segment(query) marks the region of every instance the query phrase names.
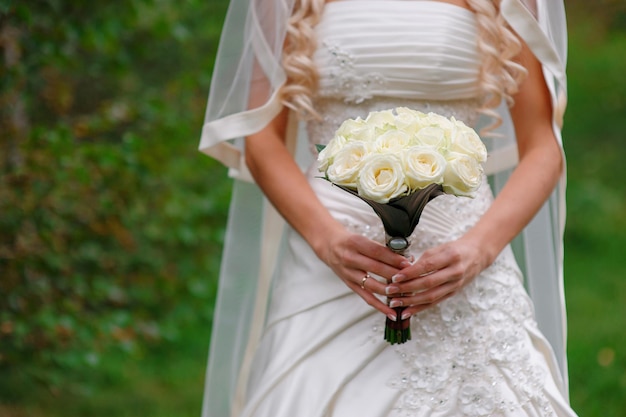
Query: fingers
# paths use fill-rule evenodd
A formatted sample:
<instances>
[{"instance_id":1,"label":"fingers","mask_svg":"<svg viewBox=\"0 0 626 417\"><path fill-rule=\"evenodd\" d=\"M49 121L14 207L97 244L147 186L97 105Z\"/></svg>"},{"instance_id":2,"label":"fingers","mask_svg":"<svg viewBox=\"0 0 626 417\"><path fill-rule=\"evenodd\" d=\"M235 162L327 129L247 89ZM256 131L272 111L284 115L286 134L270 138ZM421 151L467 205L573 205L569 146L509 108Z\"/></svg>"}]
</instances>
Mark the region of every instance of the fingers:
<instances>
[{"instance_id":1,"label":"fingers","mask_svg":"<svg viewBox=\"0 0 626 417\"><path fill-rule=\"evenodd\" d=\"M337 239L329 239L328 251L323 256L324 260L346 284L352 290L360 296L366 303L385 314L392 320L396 320L396 312L376 295L386 295L386 284L372 277L373 275L381 277L386 281L403 269L407 268L411 263L404 257L393 252L385 246L360 235L347 233L339 233Z\"/></svg>"},{"instance_id":2,"label":"fingers","mask_svg":"<svg viewBox=\"0 0 626 417\"><path fill-rule=\"evenodd\" d=\"M355 266L359 265L362 269L383 277L388 280L399 271L411 265L411 263L403 256L395 253L385 246L379 243L358 235L352 235L350 243L355 250Z\"/></svg>"},{"instance_id":3,"label":"fingers","mask_svg":"<svg viewBox=\"0 0 626 417\"><path fill-rule=\"evenodd\" d=\"M420 292L414 293L403 293L395 295L391 295L390 307L402 307L431 306L435 305L456 292L462 287L462 280L450 281L445 280L441 284Z\"/></svg>"},{"instance_id":4,"label":"fingers","mask_svg":"<svg viewBox=\"0 0 626 417\"><path fill-rule=\"evenodd\" d=\"M450 267L451 265L458 264L461 260L461 254L450 245L444 245L439 247L426 251L417 261L400 271L392 277L392 282L401 286L402 283L419 278L430 276L435 272ZM426 280L423 285L423 289L429 288L430 281Z\"/></svg>"},{"instance_id":5,"label":"fingers","mask_svg":"<svg viewBox=\"0 0 626 417\"><path fill-rule=\"evenodd\" d=\"M405 319L411 316L434 306L449 298L454 295L457 291L451 291L439 298L431 304L423 304L413 305L407 308L403 312L403 318Z\"/></svg>"},{"instance_id":6,"label":"fingers","mask_svg":"<svg viewBox=\"0 0 626 417\"><path fill-rule=\"evenodd\" d=\"M396 312L385 303L375 296L367 287L378 285L383 286L378 281L370 276L363 284L362 278L359 284L351 281L347 283L348 287L352 289L356 293L369 305L384 314L392 320L396 322Z\"/></svg>"},{"instance_id":7,"label":"fingers","mask_svg":"<svg viewBox=\"0 0 626 417\"><path fill-rule=\"evenodd\" d=\"M430 303L435 301L437 292L433 293L432 290L448 284L460 288L468 277L466 269L457 263L428 274L420 276L414 279L400 283L393 283L385 287L385 294L392 297L402 294L412 294L412 300L416 303Z\"/></svg>"},{"instance_id":8,"label":"fingers","mask_svg":"<svg viewBox=\"0 0 626 417\"><path fill-rule=\"evenodd\" d=\"M359 235L353 234L343 238L340 242L334 245L330 246L331 249L327 258L327 263L338 275L357 283L357 278L361 279L365 273L360 271L367 271L388 280L402 269L410 265L410 262L402 256L394 253L383 245ZM375 287L375 292L384 294L384 287ZM353 274L361 275L359 277Z\"/></svg>"},{"instance_id":9,"label":"fingers","mask_svg":"<svg viewBox=\"0 0 626 417\"><path fill-rule=\"evenodd\" d=\"M468 272L464 265L453 257L441 256L437 254L428 259L416 268L417 272L411 271L411 275L416 277L409 280L398 282L393 282L385 288L385 292L388 296L393 298L391 306L409 306L433 306L461 288L467 280L468 276ZM424 272L425 269L431 270L433 272Z\"/></svg>"},{"instance_id":10,"label":"fingers","mask_svg":"<svg viewBox=\"0 0 626 417\"><path fill-rule=\"evenodd\" d=\"M358 282L361 289L370 293L373 293L381 295L385 295L386 288L386 284L379 281L368 273L362 276Z\"/></svg>"}]
</instances>

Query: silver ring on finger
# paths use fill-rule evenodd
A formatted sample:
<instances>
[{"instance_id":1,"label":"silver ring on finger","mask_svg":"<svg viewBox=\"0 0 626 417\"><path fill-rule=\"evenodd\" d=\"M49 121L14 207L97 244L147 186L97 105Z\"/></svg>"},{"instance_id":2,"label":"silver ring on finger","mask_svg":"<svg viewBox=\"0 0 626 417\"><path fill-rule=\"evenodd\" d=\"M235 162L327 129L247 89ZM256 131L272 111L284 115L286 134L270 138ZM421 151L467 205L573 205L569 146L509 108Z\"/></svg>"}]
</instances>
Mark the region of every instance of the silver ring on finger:
<instances>
[{"instance_id":1,"label":"silver ring on finger","mask_svg":"<svg viewBox=\"0 0 626 417\"><path fill-rule=\"evenodd\" d=\"M372 277L368 274L370 273L366 273L364 277L362 278L360 286L363 290L367 289L365 288L365 284L367 280L368 279Z\"/></svg>"}]
</instances>

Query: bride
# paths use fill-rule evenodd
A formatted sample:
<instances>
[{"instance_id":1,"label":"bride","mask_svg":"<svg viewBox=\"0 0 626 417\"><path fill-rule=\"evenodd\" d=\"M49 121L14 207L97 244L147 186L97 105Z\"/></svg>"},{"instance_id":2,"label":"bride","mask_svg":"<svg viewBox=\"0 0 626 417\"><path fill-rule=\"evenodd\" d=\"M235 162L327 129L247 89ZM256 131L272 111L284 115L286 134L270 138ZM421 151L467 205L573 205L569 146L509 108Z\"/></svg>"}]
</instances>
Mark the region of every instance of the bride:
<instances>
[{"instance_id":1,"label":"bride","mask_svg":"<svg viewBox=\"0 0 626 417\"><path fill-rule=\"evenodd\" d=\"M564 64L566 59L565 19L561 0L232 0L218 52L200 149L226 164L235 179L212 335L203 411L203 417L248 416L575 416L568 404L562 281L562 239L565 167L560 130L566 99ZM343 120L399 106L454 117L479 129L490 150L482 186L474 199L444 195L428 204L411 238L408 258L385 248L381 222L367 205L317 177L315 143L327 143ZM382 338L385 319L398 320L411 316L412 340L392 346ZM384 300L389 295L392 304L406 307L401 318Z\"/></svg>"}]
</instances>

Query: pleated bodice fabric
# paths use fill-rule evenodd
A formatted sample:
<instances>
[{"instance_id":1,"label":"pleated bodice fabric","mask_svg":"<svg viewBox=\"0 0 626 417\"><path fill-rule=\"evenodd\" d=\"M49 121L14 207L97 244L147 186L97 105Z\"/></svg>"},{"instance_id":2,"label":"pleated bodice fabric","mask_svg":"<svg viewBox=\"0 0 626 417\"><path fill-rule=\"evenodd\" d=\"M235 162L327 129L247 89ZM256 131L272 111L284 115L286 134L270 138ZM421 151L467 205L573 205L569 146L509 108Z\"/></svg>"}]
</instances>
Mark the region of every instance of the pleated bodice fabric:
<instances>
[{"instance_id":1,"label":"pleated bodice fabric","mask_svg":"<svg viewBox=\"0 0 626 417\"><path fill-rule=\"evenodd\" d=\"M321 22L316 27L318 47L313 59L320 75L320 96L358 102L374 97L391 97L405 99L445 100L470 98L478 96L479 54L476 39L476 23L472 12L456 5L435 1L408 1L398 0L384 1L351 0L330 2L326 5Z\"/></svg>"}]
</instances>

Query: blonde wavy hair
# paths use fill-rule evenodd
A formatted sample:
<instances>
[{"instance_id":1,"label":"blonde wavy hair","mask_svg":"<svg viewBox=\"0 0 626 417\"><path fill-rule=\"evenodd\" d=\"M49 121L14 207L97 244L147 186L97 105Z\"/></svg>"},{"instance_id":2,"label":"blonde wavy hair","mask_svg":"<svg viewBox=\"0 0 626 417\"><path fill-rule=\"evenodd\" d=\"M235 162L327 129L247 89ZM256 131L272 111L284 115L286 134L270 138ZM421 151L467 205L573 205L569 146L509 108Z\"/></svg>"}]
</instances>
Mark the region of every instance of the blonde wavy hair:
<instances>
[{"instance_id":1,"label":"blonde wavy hair","mask_svg":"<svg viewBox=\"0 0 626 417\"><path fill-rule=\"evenodd\" d=\"M513 106L513 95L519 90L519 86L528 72L516 59L522 47L520 40L506 22L500 12L500 0L466 0L468 6L475 13L479 37L478 42L478 50L482 59L479 82L482 93L482 101L479 112L490 117L493 122L484 128L482 134L488 134L503 122L495 110L504 100L509 106ZM319 119L319 114L314 110L313 99L317 91L319 76L312 59L317 45L315 37L314 26L318 23L325 4L325 0L296 0L292 16L288 23L283 60L283 65L289 81L281 89L283 103L294 110L304 119Z\"/></svg>"},{"instance_id":2,"label":"blonde wavy hair","mask_svg":"<svg viewBox=\"0 0 626 417\"><path fill-rule=\"evenodd\" d=\"M283 57L283 64L287 77L287 83L282 87L281 94L282 100L285 105L296 111L301 118L308 119L314 118L319 120L319 115L315 110L312 102L318 86L319 75L313 61L312 57L317 47L314 26L319 22L326 0L296 0L293 14L288 22Z\"/></svg>"}]
</instances>

